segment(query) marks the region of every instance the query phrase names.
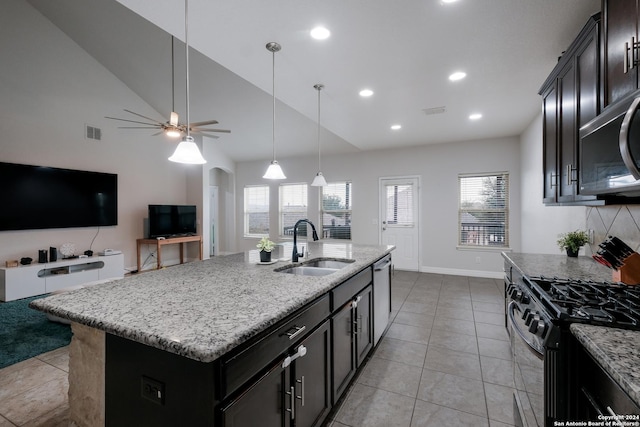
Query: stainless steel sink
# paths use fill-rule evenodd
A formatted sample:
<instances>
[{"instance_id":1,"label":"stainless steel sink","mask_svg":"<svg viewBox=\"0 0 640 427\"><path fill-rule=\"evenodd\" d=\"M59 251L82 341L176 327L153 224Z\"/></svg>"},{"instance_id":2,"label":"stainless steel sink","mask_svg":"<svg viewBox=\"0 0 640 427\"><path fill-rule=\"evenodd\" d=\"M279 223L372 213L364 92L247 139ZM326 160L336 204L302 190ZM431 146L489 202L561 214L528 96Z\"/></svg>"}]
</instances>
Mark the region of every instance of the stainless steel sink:
<instances>
[{"instance_id":1,"label":"stainless steel sink","mask_svg":"<svg viewBox=\"0 0 640 427\"><path fill-rule=\"evenodd\" d=\"M290 274L310 276L324 276L332 273L339 270L338 269L332 268L311 267L307 266L294 266L296 267L291 267L281 270L277 270L280 272Z\"/></svg>"},{"instance_id":2,"label":"stainless steel sink","mask_svg":"<svg viewBox=\"0 0 640 427\"><path fill-rule=\"evenodd\" d=\"M354 260L347 260L343 261L339 260L331 260L317 259L306 262L302 263L303 266L308 267L322 268L335 269L340 269L354 262Z\"/></svg>"},{"instance_id":3,"label":"stainless steel sink","mask_svg":"<svg viewBox=\"0 0 640 427\"><path fill-rule=\"evenodd\" d=\"M323 276L331 274L355 261L352 260L314 259L294 266L290 266L277 269L274 271L289 274L312 276Z\"/></svg>"}]
</instances>

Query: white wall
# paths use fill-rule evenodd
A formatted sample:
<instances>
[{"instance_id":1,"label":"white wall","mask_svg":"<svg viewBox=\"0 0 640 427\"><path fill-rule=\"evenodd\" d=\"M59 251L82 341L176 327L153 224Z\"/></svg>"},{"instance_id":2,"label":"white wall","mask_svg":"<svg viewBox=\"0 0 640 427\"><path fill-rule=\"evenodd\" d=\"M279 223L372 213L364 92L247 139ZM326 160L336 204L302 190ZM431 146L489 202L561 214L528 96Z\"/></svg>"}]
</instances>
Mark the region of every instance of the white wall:
<instances>
[{"instance_id":1,"label":"white wall","mask_svg":"<svg viewBox=\"0 0 640 427\"><path fill-rule=\"evenodd\" d=\"M522 226L521 243L522 241L521 252L532 253L557 254L561 253L556 243L559 234L578 229L586 229L586 207L546 206L542 203L543 197L543 181L542 152L543 148L542 139L542 114L539 114L520 137L521 145L521 194L522 199L521 220ZM581 254L586 250L582 247Z\"/></svg>"},{"instance_id":2,"label":"white wall","mask_svg":"<svg viewBox=\"0 0 640 427\"><path fill-rule=\"evenodd\" d=\"M511 247L517 250L521 248L520 235L520 150L518 137L503 139L432 145L419 147L365 152L338 156L323 156L323 172L329 182L347 180L353 181L353 212L352 233L353 243L378 244L379 239L378 220L378 178L383 177L417 175L421 176L422 187L420 192L422 224L421 237L423 243L420 261L420 270L456 274L485 275L499 277L502 270L502 259L499 251L457 250L458 173L507 171L510 175L511 197L510 227L511 231ZM268 166L269 161L237 163L236 208L240 216L243 210L243 186L269 183L261 177ZM316 173L317 157L278 159L287 177L285 183L311 182ZM277 230L278 182L271 182L271 230ZM319 199L317 188L309 187L309 219L318 221ZM242 249L253 249L256 239L243 239L243 221L237 221L238 246ZM481 258L481 263L475 263L477 256Z\"/></svg>"},{"instance_id":3,"label":"white wall","mask_svg":"<svg viewBox=\"0 0 640 427\"><path fill-rule=\"evenodd\" d=\"M0 16L0 107L0 161L114 173L118 174L118 226L95 228L83 228L0 232L0 263L28 256L37 260L38 249L57 247L66 242L75 243L78 254L87 250L96 235L92 248L95 252L108 247L123 250L125 257L125 266L136 266L135 239L143 236L143 221L147 214L147 205L151 203L183 204L187 202L185 166L167 161L176 145L160 136L151 137L151 131L119 130L116 123L103 116L122 116L124 107L144 114L159 115L144 102L58 29L22 0L3 1L3 12ZM84 123L102 128L104 138L100 141L84 140ZM176 257L169 251L164 257L170 259Z\"/></svg>"}]
</instances>

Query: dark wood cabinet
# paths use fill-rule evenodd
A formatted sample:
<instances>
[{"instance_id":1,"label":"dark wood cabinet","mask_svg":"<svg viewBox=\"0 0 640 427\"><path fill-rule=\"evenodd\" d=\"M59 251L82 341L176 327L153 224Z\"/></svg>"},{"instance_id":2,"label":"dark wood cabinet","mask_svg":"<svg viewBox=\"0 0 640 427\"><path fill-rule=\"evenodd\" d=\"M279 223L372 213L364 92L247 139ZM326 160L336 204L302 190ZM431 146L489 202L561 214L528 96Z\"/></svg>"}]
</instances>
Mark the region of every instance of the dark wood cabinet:
<instances>
[{"instance_id":1,"label":"dark wood cabinet","mask_svg":"<svg viewBox=\"0 0 640 427\"><path fill-rule=\"evenodd\" d=\"M360 366L368 355L373 346L372 313L372 286L367 286L356 298L355 318L354 329L356 340L356 354L357 366Z\"/></svg>"},{"instance_id":2,"label":"dark wood cabinet","mask_svg":"<svg viewBox=\"0 0 640 427\"><path fill-rule=\"evenodd\" d=\"M544 182L543 203L548 204L586 204L597 201L595 196L586 196L579 194L579 128L598 115L601 109L600 60L600 13L591 17L578 36L560 59L557 65L545 82L540 91L543 98L543 170Z\"/></svg>"},{"instance_id":3,"label":"dark wood cabinet","mask_svg":"<svg viewBox=\"0 0 640 427\"><path fill-rule=\"evenodd\" d=\"M302 346L307 353L292 360L289 365L280 360L242 394L227 405L222 411L222 424L226 427L264 426L269 427L311 427L320 425L331 408L331 358L330 321L325 321L322 325L289 352L289 356L297 355Z\"/></svg>"},{"instance_id":4,"label":"dark wood cabinet","mask_svg":"<svg viewBox=\"0 0 640 427\"><path fill-rule=\"evenodd\" d=\"M604 72L605 99L603 104L606 106L614 103L638 87L638 50L635 44L638 42L638 31L639 5L637 0L603 0L602 5L603 16Z\"/></svg>"},{"instance_id":5,"label":"dark wood cabinet","mask_svg":"<svg viewBox=\"0 0 640 427\"><path fill-rule=\"evenodd\" d=\"M602 421L602 416L613 416L618 415L621 422L627 422L630 426L640 420L640 409L620 386L584 348L574 337L572 343L576 350L574 359L572 381L570 388L570 393L576 405L570 409L574 410L571 418L586 421ZM618 425L614 421L611 425Z\"/></svg>"},{"instance_id":6,"label":"dark wood cabinet","mask_svg":"<svg viewBox=\"0 0 640 427\"><path fill-rule=\"evenodd\" d=\"M333 333L332 339L333 353L333 403L335 404L344 393L357 369L364 361L373 347L372 312L372 286L369 285L335 313L331 318Z\"/></svg>"}]
</instances>

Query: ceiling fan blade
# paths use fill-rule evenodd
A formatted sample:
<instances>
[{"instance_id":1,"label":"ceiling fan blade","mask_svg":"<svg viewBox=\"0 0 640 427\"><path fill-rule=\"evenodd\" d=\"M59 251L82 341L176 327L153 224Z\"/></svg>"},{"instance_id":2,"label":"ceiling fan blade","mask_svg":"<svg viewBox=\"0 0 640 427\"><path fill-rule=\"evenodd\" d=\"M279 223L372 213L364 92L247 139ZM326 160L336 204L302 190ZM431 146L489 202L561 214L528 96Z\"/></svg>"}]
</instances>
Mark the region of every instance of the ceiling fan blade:
<instances>
[{"instance_id":1,"label":"ceiling fan blade","mask_svg":"<svg viewBox=\"0 0 640 427\"><path fill-rule=\"evenodd\" d=\"M194 131L191 133L195 134L202 135L210 138L217 139L220 137L218 136L213 134L209 134L204 132L198 131Z\"/></svg>"},{"instance_id":2,"label":"ceiling fan blade","mask_svg":"<svg viewBox=\"0 0 640 427\"><path fill-rule=\"evenodd\" d=\"M160 124L158 123L149 123L138 121L130 120L126 119L118 118L113 117L105 116L105 118L110 119L128 122L132 123L136 123L140 124L156 126L160 126Z\"/></svg>"},{"instance_id":3,"label":"ceiling fan blade","mask_svg":"<svg viewBox=\"0 0 640 427\"><path fill-rule=\"evenodd\" d=\"M191 126L195 127L209 125L213 124L217 124L220 123L216 120L207 120L209 121L195 122L190 123Z\"/></svg>"},{"instance_id":4,"label":"ceiling fan blade","mask_svg":"<svg viewBox=\"0 0 640 427\"><path fill-rule=\"evenodd\" d=\"M124 111L129 112L127 113L133 114L140 117L144 118L148 120L150 120L154 122L161 122L156 119L150 118L146 116L142 115L138 113L136 113L130 110L124 109Z\"/></svg>"},{"instance_id":5,"label":"ceiling fan blade","mask_svg":"<svg viewBox=\"0 0 640 427\"><path fill-rule=\"evenodd\" d=\"M162 131L153 134L150 136L156 136L160 135L164 133L164 130L160 130Z\"/></svg>"},{"instance_id":6,"label":"ceiling fan blade","mask_svg":"<svg viewBox=\"0 0 640 427\"><path fill-rule=\"evenodd\" d=\"M204 132L214 132L227 133L231 133L231 131L230 130L220 129L211 129L195 127L193 127L192 126L191 131Z\"/></svg>"},{"instance_id":7,"label":"ceiling fan blade","mask_svg":"<svg viewBox=\"0 0 640 427\"><path fill-rule=\"evenodd\" d=\"M125 127L117 127L120 129L158 129L158 127L157 126L151 127L138 127L129 126Z\"/></svg>"}]
</instances>

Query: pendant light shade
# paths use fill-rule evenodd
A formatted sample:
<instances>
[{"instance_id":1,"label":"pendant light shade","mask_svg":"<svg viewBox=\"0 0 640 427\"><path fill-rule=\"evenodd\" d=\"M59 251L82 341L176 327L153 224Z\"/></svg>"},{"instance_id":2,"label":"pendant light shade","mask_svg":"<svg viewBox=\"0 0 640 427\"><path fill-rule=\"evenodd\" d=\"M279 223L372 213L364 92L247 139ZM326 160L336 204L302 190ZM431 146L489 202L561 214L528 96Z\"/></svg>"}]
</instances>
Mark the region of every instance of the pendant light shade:
<instances>
[{"instance_id":1,"label":"pendant light shade","mask_svg":"<svg viewBox=\"0 0 640 427\"><path fill-rule=\"evenodd\" d=\"M325 86L321 84L317 84L313 86L318 91L318 115L317 124L318 128L317 132L318 148L318 171L310 186L321 187L327 186L327 183L321 171L321 154L320 131L320 92Z\"/></svg>"},{"instance_id":2,"label":"pendant light shade","mask_svg":"<svg viewBox=\"0 0 640 427\"><path fill-rule=\"evenodd\" d=\"M176 149L174 153L168 160L179 163L190 164L205 164L206 160L202 156L198 147L194 141L193 137L189 136L185 136Z\"/></svg>"},{"instance_id":3,"label":"pendant light shade","mask_svg":"<svg viewBox=\"0 0 640 427\"><path fill-rule=\"evenodd\" d=\"M323 172L318 172L314 178L311 184L311 186L322 187L327 186L327 183L322 173Z\"/></svg>"},{"instance_id":4,"label":"pendant light shade","mask_svg":"<svg viewBox=\"0 0 640 427\"><path fill-rule=\"evenodd\" d=\"M272 85L273 105L272 138L273 159L265 174L263 176L264 179L287 179L276 159L275 140L275 111L276 107L275 86L275 53L281 50L281 46L275 42L271 42L266 45L266 49L272 53Z\"/></svg>"},{"instance_id":5,"label":"pendant light shade","mask_svg":"<svg viewBox=\"0 0 640 427\"><path fill-rule=\"evenodd\" d=\"M188 32L188 0L185 0L185 41L186 83L186 135L179 144L174 153L168 160L179 163L192 164L204 164L206 162L194 140L190 135L189 106L189 55Z\"/></svg>"},{"instance_id":6,"label":"pendant light shade","mask_svg":"<svg viewBox=\"0 0 640 427\"><path fill-rule=\"evenodd\" d=\"M269 166L266 172L263 177L263 178L268 179L286 179L286 177L283 172L280 166L276 160L273 160Z\"/></svg>"}]
</instances>

